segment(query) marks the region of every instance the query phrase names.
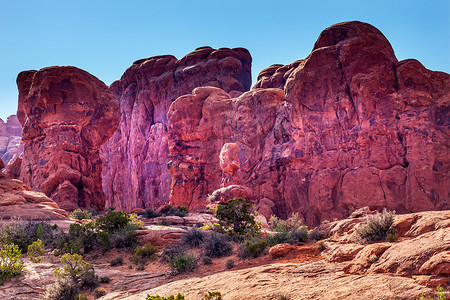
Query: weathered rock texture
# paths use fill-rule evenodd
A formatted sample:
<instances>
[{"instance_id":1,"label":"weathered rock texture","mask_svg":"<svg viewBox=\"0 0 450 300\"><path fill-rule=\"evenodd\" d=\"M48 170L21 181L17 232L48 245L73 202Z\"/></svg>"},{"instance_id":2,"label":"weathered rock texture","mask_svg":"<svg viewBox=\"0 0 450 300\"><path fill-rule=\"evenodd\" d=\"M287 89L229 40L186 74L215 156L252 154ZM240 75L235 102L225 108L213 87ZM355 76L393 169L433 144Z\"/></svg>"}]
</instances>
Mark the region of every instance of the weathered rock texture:
<instances>
[{"instance_id":1,"label":"weathered rock texture","mask_svg":"<svg viewBox=\"0 0 450 300\"><path fill-rule=\"evenodd\" d=\"M6 124L1 118L0 121L0 157L4 162L6 166L10 160L17 156L21 155L21 151L23 150L23 144L21 140L21 135L22 127L18 120L16 115L12 115L7 118Z\"/></svg>"},{"instance_id":2,"label":"weathered rock texture","mask_svg":"<svg viewBox=\"0 0 450 300\"><path fill-rule=\"evenodd\" d=\"M178 60L170 55L153 57L136 61L124 74L120 80L113 83L110 88L119 100L121 119L117 130L109 141L102 147L104 190L107 196L108 201L107 205L129 211L136 207L156 207L169 201L171 178L167 168L169 157L167 126L168 128L167 112L170 105L179 96L190 93L195 88L199 86L213 86L224 90L234 95L239 95L250 88L251 80L251 57L247 50L240 48L215 50L209 47L202 47Z\"/></svg>"},{"instance_id":3,"label":"weathered rock texture","mask_svg":"<svg viewBox=\"0 0 450 300\"><path fill-rule=\"evenodd\" d=\"M397 61L393 49L383 34L371 25L359 22L348 22L334 25L324 30L307 58L287 66L274 66L263 71L254 89L236 98L217 88L197 88L192 94L177 98L168 111L170 160L169 170L172 177L171 202L176 205L186 205L191 209L206 206L208 194L231 185L245 187L252 191L251 200L257 202L256 208L267 217L273 213L283 217L293 212L300 212L307 224L317 224L325 219L344 218L356 209L364 206L380 210L384 207L401 213L421 211L450 209L450 179L449 134L450 78L449 74L427 70L416 60Z\"/></svg>"},{"instance_id":4,"label":"weathered rock texture","mask_svg":"<svg viewBox=\"0 0 450 300\"><path fill-rule=\"evenodd\" d=\"M99 153L100 146L112 135L116 128L119 120L119 114L118 103L105 84L87 72L74 67L50 67L35 71L26 71L19 74L17 80L19 91L19 100L18 117L23 127L22 138L25 143L21 174L21 179L34 190L41 191L58 203L61 208L71 210L79 207L86 208L103 209L105 205L105 196L102 190L102 166Z\"/></svg>"},{"instance_id":5,"label":"weathered rock texture","mask_svg":"<svg viewBox=\"0 0 450 300\"><path fill-rule=\"evenodd\" d=\"M20 180L8 178L0 171L0 220L18 218L24 220L69 220L68 212L60 209L58 205L44 194L43 193L30 191ZM0 169L5 166L3 162L0 158Z\"/></svg>"}]
</instances>

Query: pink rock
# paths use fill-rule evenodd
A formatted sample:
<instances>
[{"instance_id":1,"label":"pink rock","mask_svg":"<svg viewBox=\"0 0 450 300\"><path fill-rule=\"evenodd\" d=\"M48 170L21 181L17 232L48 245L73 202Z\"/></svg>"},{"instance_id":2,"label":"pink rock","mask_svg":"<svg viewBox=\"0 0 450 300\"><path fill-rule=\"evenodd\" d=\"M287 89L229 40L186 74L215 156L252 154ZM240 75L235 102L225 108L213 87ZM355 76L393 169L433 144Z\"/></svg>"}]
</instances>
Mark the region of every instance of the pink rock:
<instances>
[{"instance_id":1,"label":"pink rock","mask_svg":"<svg viewBox=\"0 0 450 300\"><path fill-rule=\"evenodd\" d=\"M34 190L41 191L51 198L63 208L71 210L80 207L101 210L105 208L105 198L102 188L102 181L101 177L102 167L99 154L99 148L114 132L118 123L119 113L117 101L102 82L87 72L74 67L50 67L35 71L21 72L18 76L19 100L18 119L23 124L22 137L25 143L21 173L22 180Z\"/></svg>"},{"instance_id":2,"label":"pink rock","mask_svg":"<svg viewBox=\"0 0 450 300\"><path fill-rule=\"evenodd\" d=\"M168 112L169 172L172 176L171 203L199 208L205 204L207 197L216 191L232 185L249 188L258 210L266 216L273 213L283 218L294 212L299 212L307 225L316 225L326 220L347 218L354 210L367 206L370 211L386 209L400 213L450 209L448 198L450 184L448 146L449 126L447 112L450 105L450 75L428 70L415 60L397 61L391 46L382 33L371 25L359 22L346 22L334 25L324 30L319 37L311 54L305 59L286 66L274 66L262 71L253 90L235 98L214 88L199 88L173 102Z\"/></svg>"},{"instance_id":3,"label":"pink rock","mask_svg":"<svg viewBox=\"0 0 450 300\"><path fill-rule=\"evenodd\" d=\"M153 57L136 61L123 75L121 79L113 83L109 89L119 98L121 118L118 129L113 136L102 148L104 190L107 197L107 206L113 206L118 209L130 211L133 207L156 207L169 202L169 196L171 192L171 176L167 168L173 159L169 157L167 112L173 101L184 94L190 94L194 88L201 86L211 86L221 88L225 91L237 95L249 89L251 82L251 57L248 51L242 48L229 49L223 48L216 50L209 47L201 47L179 60L170 55ZM217 111L221 110L218 105Z\"/></svg>"},{"instance_id":4,"label":"pink rock","mask_svg":"<svg viewBox=\"0 0 450 300\"><path fill-rule=\"evenodd\" d=\"M0 157L4 161L5 165L8 165L9 161L15 157L20 156L23 150L23 143L21 140L21 136L22 126L18 120L16 115L12 115L7 118L6 124L0 118Z\"/></svg>"}]
</instances>

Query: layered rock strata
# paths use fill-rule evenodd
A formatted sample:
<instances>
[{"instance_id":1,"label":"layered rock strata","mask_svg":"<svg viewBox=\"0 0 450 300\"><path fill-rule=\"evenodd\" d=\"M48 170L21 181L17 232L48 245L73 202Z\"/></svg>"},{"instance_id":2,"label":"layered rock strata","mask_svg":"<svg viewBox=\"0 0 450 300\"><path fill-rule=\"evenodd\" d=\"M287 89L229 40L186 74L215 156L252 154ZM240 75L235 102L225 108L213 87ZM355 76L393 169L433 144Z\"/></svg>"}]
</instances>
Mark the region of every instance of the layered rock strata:
<instances>
[{"instance_id":1,"label":"layered rock strata","mask_svg":"<svg viewBox=\"0 0 450 300\"><path fill-rule=\"evenodd\" d=\"M299 212L307 224L317 224L324 220L347 217L353 210L366 206L373 210L385 207L400 213L421 211L450 209L449 134L450 74L428 70L415 60L397 61L393 49L382 33L371 25L359 22L347 22L331 26L322 32L309 57L287 66L275 66L263 71L254 89L236 98L217 88L197 88L192 94L178 98L171 106L168 112L170 161L169 168L172 177L171 204L184 205L192 209L204 207L210 194L229 186L241 186L240 191L251 190L249 198L257 203L256 208L268 218L273 213L285 218L292 212Z\"/></svg>"},{"instance_id":2,"label":"layered rock strata","mask_svg":"<svg viewBox=\"0 0 450 300\"><path fill-rule=\"evenodd\" d=\"M44 194L39 192L32 191L19 180L8 178L0 171L0 219L3 220L13 219L30 220L69 220L68 212L60 209L58 205ZM0 159L0 170L4 167L4 162Z\"/></svg>"},{"instance_id":3,"label":"layered rock strata","mask_svg":"<svg viewBox=\"0 0 450 300\"><path fill-rule=\"evenodd\" d=\"M119 116L118 102L110 92L105 84L87 72L74 67L50 67L35 71L26 71L19 74L17 80L19 91L19 99L18 118L23 127L22 138L25 143L20 177L31 189L42 192L53 199L62 209L71 210L81 207L100 210L105 208L105 196L102 190L102 165L99 153L100 146L111 136L117 127Z\"/></svg>"},{"instance_id":4,"label":"layered rock strata","mask_svg":"<svg viewBox=\"0 0 450 300\"><path fill-rule=\"evenodd\" d=\"M167 166L169 160L167 111L174 100L182 95L191 93L193 89L199 86L212 86L223 89L233 95L239 95L250 89L251 80L251 57L248 51L242 48L230 49L224 48L216 50L209 47L201 47L179 60L173 56L167 55L138 60L125 72L120 80L113 83L110 89L119 100L121 120L117 130L112 137L102 148L104 190L107 196L109 206L113 206L119 209L130 211L137 207L156 207L164 203L168 203L171 186L171 177L168 171Z\"/></svg>"}]
</instances>

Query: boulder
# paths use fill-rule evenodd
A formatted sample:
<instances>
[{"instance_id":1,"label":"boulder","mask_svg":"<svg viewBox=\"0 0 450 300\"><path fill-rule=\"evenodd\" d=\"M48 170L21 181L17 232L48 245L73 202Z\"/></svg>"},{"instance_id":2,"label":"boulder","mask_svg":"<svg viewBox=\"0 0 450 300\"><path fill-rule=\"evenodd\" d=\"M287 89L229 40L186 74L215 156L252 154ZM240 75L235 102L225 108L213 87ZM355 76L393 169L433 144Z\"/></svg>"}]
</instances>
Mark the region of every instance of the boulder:
<instances>
[{"instance_id":1,"label":"boulder","mask_svg":"<svg viewBox=\"0 0 450 300\"><path fill-rule=\"evenodd\" d=\"M283 244L278 244L274 246L269 249L269 253L272 257L273 258L277 258L286 256L289 252L296 248L296 247L290 244L285 243Z\"/></svg>"}]
</instances>

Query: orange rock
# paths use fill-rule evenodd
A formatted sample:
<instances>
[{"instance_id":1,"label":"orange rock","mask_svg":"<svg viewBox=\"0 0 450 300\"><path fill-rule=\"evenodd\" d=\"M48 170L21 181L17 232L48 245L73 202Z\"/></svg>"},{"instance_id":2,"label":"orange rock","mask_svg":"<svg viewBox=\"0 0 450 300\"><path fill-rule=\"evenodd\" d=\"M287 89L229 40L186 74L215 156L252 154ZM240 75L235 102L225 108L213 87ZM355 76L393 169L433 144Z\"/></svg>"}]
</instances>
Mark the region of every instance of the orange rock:
<instances>
[{"instance_id":1,"label":"orange rock","mask_svg":"<svg viewBox=\"0 0 450 300\"><path fill-rule=\"evenodd\" d=\"M269 254L274 258L283 257L287 255L288 253L294 249L295 249L295 246L286 243L284 244L279 244L274 246L269 249Z\"/></svg>"}]
</instances>

